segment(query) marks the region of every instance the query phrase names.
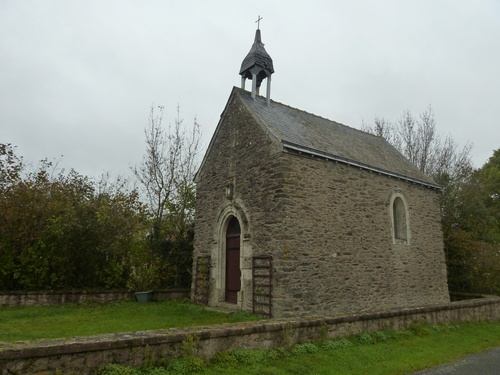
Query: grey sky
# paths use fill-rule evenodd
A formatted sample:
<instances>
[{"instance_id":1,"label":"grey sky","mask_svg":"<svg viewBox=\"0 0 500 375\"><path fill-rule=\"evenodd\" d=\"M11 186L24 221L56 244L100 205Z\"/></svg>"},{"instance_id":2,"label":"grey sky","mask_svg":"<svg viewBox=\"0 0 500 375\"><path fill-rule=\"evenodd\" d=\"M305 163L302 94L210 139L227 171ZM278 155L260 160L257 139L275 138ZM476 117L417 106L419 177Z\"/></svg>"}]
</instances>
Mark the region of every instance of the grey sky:
<instances>
[{"instance_id":1,"label":"grey sky","mask_svg":"<svg viewBox=\"0 0 500 375\"><path fill-rule=\"evenodd\" d=\"M117 174L127 174L130 166L140 162L144 149L143 131L151 104L165 105L165 122L173 122L178 104L185 122L191 124L195 115L202 127L205 146L209 142L232 87L240 84L239 67L253 43L257 16L261 14L262 39L274 63L271 98L286 104L358 128L365 122L370 123L377 116L395 120L407 109L416 115L432 105L440 134L450 134L461 147L469 140L474 146L472 152L475 165L480 167L500 144L500 1L492 0L280 1L202 1L62 0L16 1L0 0L0 142L18 145L18 153L35 165L41 158L58 159L63 155L61 166L93 177L107 171Z\"/></svg>"}]
</instances>

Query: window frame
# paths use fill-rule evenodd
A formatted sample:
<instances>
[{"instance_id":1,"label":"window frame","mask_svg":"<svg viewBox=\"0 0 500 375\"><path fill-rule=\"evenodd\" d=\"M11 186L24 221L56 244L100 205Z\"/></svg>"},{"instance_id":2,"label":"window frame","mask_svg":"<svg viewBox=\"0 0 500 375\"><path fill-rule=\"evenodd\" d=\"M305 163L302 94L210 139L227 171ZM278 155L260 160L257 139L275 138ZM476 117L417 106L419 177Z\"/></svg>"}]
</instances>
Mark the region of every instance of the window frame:
<instances>
[{"instance_id":1,"label":"window frame","mask_svg":"<svg viewBox=\"0 0 500 375\"><path fill-rule=\"evenodd\" d=\"M397 244L410 245L410 225L409 208L407 200L405 196L402 191L396 190L390 195L389 208L391 227L391 232L393 244ZM398 224L400 216L398 215L398 211L404 211L403 216L404 214L405 237L400 235L401 230L398 230L399 225ZM401 201L401 204L397 203Z\"/></svg>"}]
</instances>

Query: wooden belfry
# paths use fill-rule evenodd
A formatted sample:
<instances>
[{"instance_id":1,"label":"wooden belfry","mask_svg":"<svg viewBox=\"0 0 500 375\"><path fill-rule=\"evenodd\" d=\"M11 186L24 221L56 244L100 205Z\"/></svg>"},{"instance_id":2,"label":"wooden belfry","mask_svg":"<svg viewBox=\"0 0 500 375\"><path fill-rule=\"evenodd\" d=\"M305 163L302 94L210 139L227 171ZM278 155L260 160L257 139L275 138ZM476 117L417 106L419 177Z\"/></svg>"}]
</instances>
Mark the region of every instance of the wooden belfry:
<instances>
[{"instance_id":1,"label":"wooden belfry","mask_svg":"<svg viewBox=\"0 0 500 375\"><path fill-rule=\"evenodd\" d=\"M251 95L254 100L259 93L261 84L263 79L267 78L267 88L266 92L267 104L270 105L271 76L274 72L272 57L267 53L261 40L260 23L262 17L258 16L256 23L259 25L256 31L254 42L249 52L243 61L239 73L241 76L241 88L245 90L245 79L252 79L252 88Z\"/></svg>"}]
</instances>

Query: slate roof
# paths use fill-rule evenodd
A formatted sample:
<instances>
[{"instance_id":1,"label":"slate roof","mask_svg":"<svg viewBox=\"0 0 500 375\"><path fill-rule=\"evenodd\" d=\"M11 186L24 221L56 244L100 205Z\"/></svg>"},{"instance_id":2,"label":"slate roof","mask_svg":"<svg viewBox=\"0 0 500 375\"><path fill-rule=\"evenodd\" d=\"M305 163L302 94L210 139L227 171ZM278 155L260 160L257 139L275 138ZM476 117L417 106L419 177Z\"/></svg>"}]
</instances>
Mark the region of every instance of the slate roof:
<instances>
[{"instance_id":1,"label":"slate roof","mask_svg":"<svg viewBox=\"0 0 500 375\"><path fill-rule=\"evenodd\" d=\"M265 51L264 45L261 41L260 30L257 30L256 33L255 40L249 52L243 61L240 70L240 75L244 75L248 78L251 78L251 74L248 73L248 70L254 66L258 66L267 70L271 73L274 73L273 63L272 59L269 54Z\"/></svg>"},{"instance_id":2,"label":"slate roof","mask_svg":"<svg viewBox=\"0 0 500 375\"><path fill-rule=\"evenodd\" d=\"M258 97L254 100L249 92L235 87L233 93L239 96L260 123L268 129L270 133L280 141L286 149L345 163L365 169L403 179L435 189L441 188L419 170L398 151L383 138L347 126L307 112L294 108L272 100L268 106L264 97Z\"/></svg>"}]
</instances>

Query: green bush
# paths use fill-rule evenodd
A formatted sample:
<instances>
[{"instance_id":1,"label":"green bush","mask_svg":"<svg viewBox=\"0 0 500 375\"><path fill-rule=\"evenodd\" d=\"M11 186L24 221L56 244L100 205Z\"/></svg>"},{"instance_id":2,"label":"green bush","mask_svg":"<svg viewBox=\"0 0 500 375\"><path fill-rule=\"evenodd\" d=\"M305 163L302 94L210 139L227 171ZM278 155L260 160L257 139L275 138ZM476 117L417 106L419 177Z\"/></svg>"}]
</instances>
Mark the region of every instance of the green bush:
<instances>
[{"instance_id":1,"label":"green bush","mask_svg":"<svg viewBox=\"0 0 500 375\"><path fill-rule=\"evenodd\" d=\"M165 373L170 374L187 375L199 372L203 370L206 366L205 362L201 359L197 357L192 356L188 356L180 359L174 360L170 362L165 368ZM152 372L148 372L149 375ZM163 374L160 371L159 374Z\"/></svg>"},{"instance_id":2,"label":"green bush","mask_svg":"<svg viewBox=\"0 0 500 375\"><path fill-rule=\"evenodd\" d=\"M358 336L358 341L362 344L366 344L364 345L371 344L375 343L375 341L371 335L367 333L363 333Z\"/></svg>"},{"instance_id":3,"label":"green bush","mask_svg":"<svg viewBox=\"0 0 500 375\"><path fill-rule=\"evenodd\" d=\"M300 344L294 345L292 349L292 353L296 355L305 354L310 354L318 352L319 349L318 346L312 343L303 343L305 344Z\"/></svg>"},{"instance_id":4,"label":"green bush","mask_svg":"<svg viewBox=\"0 0 500 375\"><path fill-rule=\"evenodd\" d=\"M30 172L25 169L21 158L17 157L12 146L0 144L0 229L0 290L49 290L103 288L124 288L130 273L130 253L144 233L146 221L145 206L139 201L138 192L126 190L124 181L109 182L107 175L97 182L72 170L67 173L58 170L48 161L42 161L38 169Z\"/></svg>"},{"instance_id":5,"label":"green bush","mask_svg":"<svg viewBox=\"0 0 500 375\"><path fill-rule=\"evenodd\" d=\"M325 341L321 344L321 348L324 350L335 350L347 348L353 346L353 343L347 339L345 338L341 338L343 339L329 340Z\"/></svg>"}]
</instances>

